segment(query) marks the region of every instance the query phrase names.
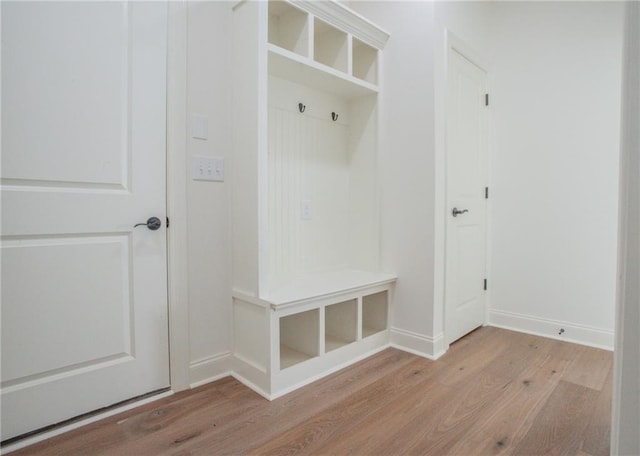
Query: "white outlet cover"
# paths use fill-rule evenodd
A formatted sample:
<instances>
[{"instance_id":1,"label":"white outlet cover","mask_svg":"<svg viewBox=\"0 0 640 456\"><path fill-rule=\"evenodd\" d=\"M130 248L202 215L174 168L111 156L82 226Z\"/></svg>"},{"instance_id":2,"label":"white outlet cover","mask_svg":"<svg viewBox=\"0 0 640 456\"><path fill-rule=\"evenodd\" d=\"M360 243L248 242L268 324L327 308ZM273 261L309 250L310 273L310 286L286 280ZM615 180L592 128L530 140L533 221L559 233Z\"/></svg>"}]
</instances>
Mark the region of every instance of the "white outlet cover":
<instances>
[{"instance_id":1,"label":"white outlet cover","mask_svg":"<svg viewBox=\"0 0 640 456\"><path fill-rule=\"evenodd\" d=\"M191 136L196 139L208 140L208 118L209 117L197 114L192 114L191 121Z\"/></svg>"},{"instance_id":2,"label":"white outlet cover","mask_svg":"<svg viewBox=\"0 0 640 456\"><path fill-rule=\"evenodd\" d=\"M312 218L312 208L311 201L309 200L302 200L301 203L301 219L304 220L311 220Z\"/></svg>"}]
</instances>

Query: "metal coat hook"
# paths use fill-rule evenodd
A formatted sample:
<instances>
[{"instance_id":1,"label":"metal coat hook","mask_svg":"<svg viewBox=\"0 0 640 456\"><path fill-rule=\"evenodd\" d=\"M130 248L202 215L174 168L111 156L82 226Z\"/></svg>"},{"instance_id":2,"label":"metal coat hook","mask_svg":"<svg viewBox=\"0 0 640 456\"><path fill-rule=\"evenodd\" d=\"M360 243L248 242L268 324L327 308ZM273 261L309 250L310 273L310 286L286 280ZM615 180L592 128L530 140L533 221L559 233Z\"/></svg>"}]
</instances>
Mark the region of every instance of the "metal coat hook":
<instances>
[{"instance_id":1,"label":"metal coat hook","mask_svg":"<svg viewBox=\"0 0 640 456\"><path fill-rule=\"evenodd\" d=\"M298 103L299 112L302 113L304 113L306 109L306 105L305 105L302 103Z\"/></svg>"},{"instance_id":2,"label":"metal coat hook","mask_svg":"<svg viewBox=\"0 0 640 456\"><path fill-rule=\"evenodd\" d=\"M333 121L337 121L338 119L338 114L337 114L334 112L332 112L331 115Z\"/></svg>"}]
</instances>

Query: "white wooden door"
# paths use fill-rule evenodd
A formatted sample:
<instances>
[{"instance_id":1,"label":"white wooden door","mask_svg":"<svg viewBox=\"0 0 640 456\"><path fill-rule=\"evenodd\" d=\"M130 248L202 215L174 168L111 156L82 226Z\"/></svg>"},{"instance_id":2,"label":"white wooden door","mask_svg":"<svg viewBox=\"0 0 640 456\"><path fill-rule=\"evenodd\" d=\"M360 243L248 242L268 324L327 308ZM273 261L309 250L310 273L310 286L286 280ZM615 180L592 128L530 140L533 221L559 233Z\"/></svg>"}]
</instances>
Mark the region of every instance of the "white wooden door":
<instances>
[{"instance_id":1,"label":"white wooden door","mask_svg":"<svg viewBox=\"0 0 640 456\"><path fill-rule=\"evenodd\" d=\"M166 276L165 185L166 52L167 4L159 2L2 2L2 112L1 363L2 439L5 440L120 401L169 386ZM156 231L132 226L155 215L162 221L162 227Z\"/></svg>"},{"instance_id":2,"label":"white wooden door","mask_svg":"<svg viewBox=\"0 0 640 456\"><path fill-rule=\"evenodd\" d=\"M487 133L485 97L486 91L486 73L452 47L449 52L448 66L447 119L447 190L445 324L445 337L447 344L451 343L484 323L485 311L486 217L486 204L485 195L487 160L486 137ZM454 215L454 211L462 212Z\"/></svg>"}]
</instances>

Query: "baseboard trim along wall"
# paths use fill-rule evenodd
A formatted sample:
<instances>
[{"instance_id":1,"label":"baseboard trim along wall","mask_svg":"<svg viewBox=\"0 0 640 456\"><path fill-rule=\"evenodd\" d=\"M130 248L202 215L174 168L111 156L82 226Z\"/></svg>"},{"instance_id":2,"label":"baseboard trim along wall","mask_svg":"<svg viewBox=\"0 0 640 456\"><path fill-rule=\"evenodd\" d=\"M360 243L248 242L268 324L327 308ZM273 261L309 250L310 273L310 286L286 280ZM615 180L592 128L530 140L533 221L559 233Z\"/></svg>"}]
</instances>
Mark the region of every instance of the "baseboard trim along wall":
<instances>
[{"instance_id":1,"label":"baseboard trim along wall","mask_svg":"<svg viewBox=\"0 0 640 456\"><path fill-rule=\"evenodd\" d=\"M393 347L428 359L435 360L444 354L446 350L444 342L444 335L441 333L433 337L397 328L391 327L391 346Z\"/></svg>"},{"instance_id":2,"label":"baseboard trim along wall","mask_svg":"<svg viewBox=\"0 0 640 456\"><path fill-rule=\"evenodd\" d=\"M194 388L231 375L232 371L232 363L231 365L232 356L230 352L226 352L201 359L190 363L189 368L190 388Z\"/></svg>"},{"instance_id":3,"label":"baseboard trim along wall","mask_svg":"<svg viewBox=\"0 0 640 456\"><path fill-rule=\"evenodd\" d=\"M613 350L614 342L614 332L609 330L560 321L541 318L528 315L490 309L489 312L489 326L493 326L506 329L537 335L607 350Z\"/></svg>"}]
</instances>

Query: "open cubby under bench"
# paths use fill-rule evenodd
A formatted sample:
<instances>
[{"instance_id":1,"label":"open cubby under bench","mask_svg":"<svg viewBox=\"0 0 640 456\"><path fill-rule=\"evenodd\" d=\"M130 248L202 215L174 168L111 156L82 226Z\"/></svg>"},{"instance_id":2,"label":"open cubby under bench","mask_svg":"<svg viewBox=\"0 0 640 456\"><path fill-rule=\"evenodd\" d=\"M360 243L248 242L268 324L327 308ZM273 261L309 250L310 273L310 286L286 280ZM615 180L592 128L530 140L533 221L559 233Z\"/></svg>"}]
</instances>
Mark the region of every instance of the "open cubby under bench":
<instances>
[{"instance_id":1,"label":"open cubby under bench","mask_svg":"<svg viewBox=\"0 0 640 456\"><path fill-rule=\"evenodd\" d=\"M388 314L396 277L389 274L350 270L309 276L298 280L268 297L258 298L245 295L239 291L234 292L234 371L238 379L268 398L273 399L366 357L388 346L389 342Z\"/></svg>"}]
</instances>

